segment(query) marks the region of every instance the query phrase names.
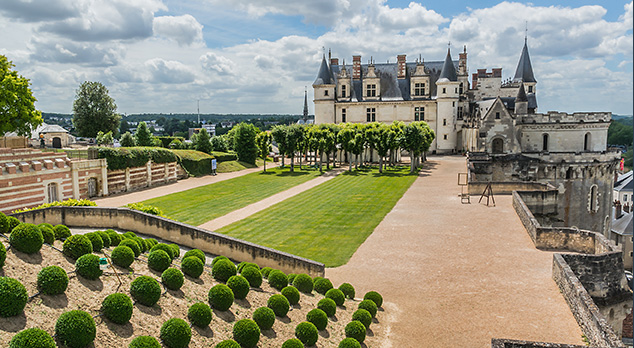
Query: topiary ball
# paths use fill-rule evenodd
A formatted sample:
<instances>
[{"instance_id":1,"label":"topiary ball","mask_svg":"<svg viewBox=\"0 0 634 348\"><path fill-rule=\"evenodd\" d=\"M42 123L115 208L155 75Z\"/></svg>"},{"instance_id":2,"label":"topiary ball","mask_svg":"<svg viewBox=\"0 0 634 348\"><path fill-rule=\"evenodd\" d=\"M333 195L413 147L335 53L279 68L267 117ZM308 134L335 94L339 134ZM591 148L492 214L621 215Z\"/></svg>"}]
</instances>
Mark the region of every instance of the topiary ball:
<instances>
[{"instance_id":1,"label":"topiary ball","mask_svg":"<svg viewBox=\"0 0 634 348\"><path fill-rule=\"evenodd\" d=\"M103 247L103 239L96 233L92 232L90 233L86 233L85 235L91 242L93 250L93 252L97 252L101 250Z\"/></svg>"},{"instance_id":2,"label":"topiary ball","mask_svg":"<svg viewBox=\"0 0 634 348\"><path fill-rule=\"evenodd\" d=\"M174 258L180 257L180 249L179 245L173 243L168 245L172 250L173 259Z\"/></svg>"},{"instance_id":3,"label":"topiary ball","mask_svg":"<svg viewBox=\"0 0 634 348\"><path fill-rule=\"evenodd\" d=\"M93 342L96 336L96 328L95 323L91 315L84 311L78 310L74 310L63 313L58 319L55 326L55 333L58 340L70 348L81 348L85 347Z\"/></svg>"},{"instance_id":4,"label":"topiary ball","mask_svg":"<svg viewBox=\"0 0 634 348\"><path fill-rule=\"evenodd\" d=\"M365 294L363 299L366 300L372 300L378 306L376 307L381 307L383 302L383 298L382 297L378 292L374 291L370 291Z\"/></svg>"},{"instance_id":5,"label":"topiary ball","mask_svg":"<svg viewBox=\"0 0 634 348\"><path fill-rule=\"evenodd\" d=\"M58 266L49 266L41 269L37 277L37 287L39 292L46 295L55 295L60 294L65 292L68 286L69 279L67 274L65 270Z\"/></svg>"},{"instance_id":6,"label":"topiary ball","mask_svg":"<svg viewBox=\"0 0 634 348\"><path fill-rule=\"evenodd\" d=\"M234 264L228 260L222 259L215 263L212 267L212 275L217 281L221 282L225 282L232 276L237 275L237 270Z\"/></svg>"},{"instance_id":7,"label":"topiary ball","mask_svg":"<svg viewBox=\"0 0 634 348\"><path fill-rule=\"evenodd\" d=\"M58 240L64 240L72 235L72 234L70 230L67 226L61 224L59 225L54 226L55 239Z\"/></svg>"},{"instance_id":8,"label":"topiary ball","mask_svg":"<svg viewBox=\"0 0 634 348\"><path fill-rule=\"evenodd\" d=\"M193 278L199 278L202 273L204 269L204 265L202 261L198 258L193 256L189 256L191 257L184 258L181 263L181 269L183 273Z\"/></svg>"},{"instance_id":9,"label":"topiary ball","mask_svg":"<svg viewBox=\"0 0 634 348\"><path fill-rule=\"evenodd\" d=\"M139 303L146 306L150 307L157 303L160 298L161 294L161 288L158 282L154 278L147 276L140 276L132 281L130 288L130 293L135 302Z\"/></svg>"},{"instance_id":10,"label":"topiary ball","mask_svg":"<svg viewBox=\"0 0 634 348\"><path fill-rule=\"evenodd\" d=\"M194 256L200 259L205 265L206 261L205 253L198 249L191 249L184 254L183 258L188 258L186 257Z\"/></svg>"},{"instance_id":11,"label":"topiary ball","mask_svg":"<svg viewBox=\"0 0 634 348\"><path fill-rule=\"evenodd\" d=\"M292 283L294 287L298 289L300 292L308 294L312 293L313 289L313 281L311 277L306 274L297 274L294 279Z\"/></svg>"},{"instance_id":12,"label":"topiary ball","mask_svg":"<svg viewBox=\"0 0 634 348\"><path fill-rule=\"evenodd\" d=\"M316 276L314 277L313 278L313 284L317 282L318 280L323 279L325 278L320 276Z\"/></svg>"},{"instance_id":13,"label":"topiary ball","mask_svg":"<svg viewBox=\"0 0 634 348\"><path fill-rule=\"evenodd\" d=\"M262 282L262 275L259 269L257 269L253 267L246 267L242 270L241 274L249 283L250 287L258 288L261 286Z\"/></svg>"},{"instance_id":14,"label":"topiary ball","mask_svg":"<svg viewBox=\"0 0 634 348\"><path fill-rule=\"evenodd\" d=\"M38 229L39 228L41 232L43 237L44 243L51 245L53 245L55 240L55 234L53 229L47 226L49 224L42 224L38 225Z\"/></svg>"},{"instance_id":15,"label":"topiary ball","mask_svg":"<svg viewBox=\"0 0 634 348\"><path fill-rule=\"evenodd\" d=\"M171 264L171 259L169 255L165 251L161 250L156 250L151 252L148 256L148 267L153 270L160 272L162 272L168 268Z\"/></svg>"},{"instance_id":16,"label":"topiary ball","mask_svg":"<svg viewBox=\"0 0 634 348\"><path fill-rule=\"evenodd\" d=\"M171 318L166 321L162 326L160 330L160 337L166 347L171 348L184 348L188 346L191 339L191 329L189 325L183 319L175 318Z\"/></svg>"},{"instance_id":17,"label":"topiary ball","mask_svg":"<svg viewBox=\"0 0 634 348\"><path fill-rule=\"evenodd\" d=\"M11 317L22 313L27 302L28 298L27 292L25 288L18 280L8 277L0 277L0 317Z\"/></svg>"},{"instance_id":18,"label":"topiary ball","mask_svg":"<svg viewBox=\"0 0 634 348\"><path fill-rule=\"evenodd\" d=\"M318 331L315 325L309 322L302 322L296 326L295 335L304 345L309 346L315 345L317 341L318 337Z\"/></svg>"},{"instance_id":19,"label":"topiary ball","mask_svg":"<svg viewBox=\"0 0 634 348\"><path fill-rule=\"evenodd\" d=\"M335 302L337 306L343 306L343 305L345 301L345 296L341 290L332 288L334 289L332 289L328 290L325 295L326 298L330 298L331 299Z\"/></svg>"},{"instance_id":20,"label":"topiary ball","mask_svg":"<svg viewBox=\"0 0 634 348\"><path fill-rule=\"evenodd\" d=\"M313 323L318 330L324 330L326 327L328 323L328 317L324 311L318 308L317 308L308 312L306 316L306 320L309 322Z\"/></svg>"},{"instance_id":21,"label":"topiary ball","mask_svg":"<svg viewBox=\"0 0 634 348\"><path fill-rule=\"evenodd\" d=\"M3 243L0 242L0 267L1 269L4 265L6 258L6 248Z\"/></svg>"},{"instance_id":22,"label":"topiary ball","mask_svg":"<svg viewBox=\"0 0 634 348\"><path fill-rule=\"evenodd\" d=\"M168 268L163 272L161 277L163 285L168 289L172 290L176 290L180 289L184 282L184 277L183 273L179 270L175 268Z\"/></svg>"},{"instance_id":23,"label":"topiary ball","mask_svg":"<svg viewBox=\"0 0 634 348\"><path fill-rule=\"evenodd\" d=\"M54 339L45 331L41 329L37 328L29 328L18 333L12 338L9 344L9 348L55 348L56 346Z\"/></svg>"},{"instance_id":24,"label":"topiary ball","mask_svg":"<svg viewBox=\"0 0 634 348\"><path fill-rule=\"evenodd\" d=\"M12 216L8 216L7 219L8 229L8 233L11 233L13 229L21 224L22 222L16 218Z\"/></svg>"},{"instance_id":25,"label":"topiary ball","mask_svg":"<svg viewBox=\"0 0 634 348\"><path fill-rule=\"evenodd\" d=\"M12 247L21 252L28 254L32 254L38 252L41 248L44 241L42 233L36 225L32 224L22 223L13 229L9 237L9 241Z\"/></svg>"},{"instance_id":26,"label":"topiary ball","mask_svg":"<svg viewBox=\"0 0 634 348\"><path fill-rule=\"evenodd\" d=\"M103 300L102 304L101 311L106 318L114 323L122 325L128 323L132 316L133 310L133 303L129 296L125 294L121 293L114 293L109 295Z\"/></svg>"},{"instance_id":27,"label":"topiary ball","mask_svg":"<svg viewBox=\"0 0 634 348\"><path fill-rule=\"evenodd\" d=\"M161 348L161 344L159 343L157 339L151 336L139 336L134 339L127 348Z\"/></svg>"},{"instance_id":28,"label":"topiary ball","mask_svg":"<svg viewBox=\"0 0 634 348\"><path fill-rule=\"evenodd\" d=\"M111 243L111 239L109 235L104 231L95 231L96 235L97 233L101 238L103 243L103 247L106 248L110 247Z\"/></svg>"},{"instance_id":29,"label":"topiary ball","mask_svg":"<svg viewBox=\"0 0 634 348\"><path fill-rule=\"evenodd\" d=\"M215 346L215 348L241 348L240 344L233 340L225 340L223 341L222 341Z\"/></svg>"},{"instance_id":30,"label":"topiary ball","mask_svg":"<svg viewBox=\"0 0 634 348\"><path fill-rule=\"evenodd\" d=\"M285 297L286 297L290 304L294 305L298 304L300 298L300 294L298 290L295 287L291 286L287 286L281 290L281 294Z\"/></svg>"},{"instance_id":31,"label":"topiary ball","mask_svg":"<svg viewBox=\"0 0 634 348\"><path fill-rule=\"evenodd\" d=\"M129 238L136 242L139 246L141 253L147 252L149 248L147 244L143 238L138 237Z\"/></svg>"},{"instance_id":32,"label":"topiary ball","mask_svg":"<svg viewBox=\"0 0 634 348\"><path fill-rule=\"evenodd\" d=\"M294 274L292 273L287 275L288 284L292 284L293 281L297 274Z\"/></svg>"},{"instance_id":33,"label":"topiary ball","mask_svg":"<svg viewBox=\"0 0 634 348\"><path fill-rule=\"evenodd\" d=\"M360 343L355 339L350 337L344 339L339 343L338 348L360 348L362 347Z\"/></svg>"},{"instance_id":34,"label":"topiary ball","mask_svg":"<svg viewBox=\"0 0 634 348\"><path fill-rule=\"evenodd\" d=\"M326 278L321 278L314 282L314 290L319 293L323 295L329 290L333 288L333 286L330 280Z\"/></svg>"},{"instance_id":35,"label":"topiary ball","mask_svg":"<svg viewBox=\"0 0 634 348\"><path fill-rule=\"evenodd\" d=\"M267 302L267 306L273 310L276 316L282 317L286 316L290 308L290 304L286 297L279 294L275 294L270 297Z\"/></svg>"},{"instance_id":36,"label":"topiary ball","mask_svg":"<svg viewBox=\"0 0 634 348\"><path fill-rule=\"evenodd\" d=\"M220 255L221 256L217 256L212 259L212 266L216 264L215 263L221 260L226 260L230 261L227 257Z\"/></svg>"},{"instance_id":37,"label":"topiary ball","mask_svg":"<svg viewBox=\"0 0 634 348\"><path fill-rule=\"evenodd\" d=\"M269 285L274 288L278 290L281 290L288 285L288 281L287 277L282 271L276 270L272 270L269 274L268 279Z\"/></svg>"},{"instance_id":38,"label":"topiary ball","mask_svg":"<svg viewBox=\"0 0 634 348\"><path fill-rule=\"evenodd\" d=\"M347 283L344 283L339 286L339 290L341 290L344 294L346 298L353 299L355 298L355 290L353 286L351 284Z\"/></svg>"},{"instance_id":39,"label":"topiary ball","mask_svg":"<svg viewBox=\"0 0 634 348\"><path fill-rule=\"evenodd\" d=\"M124 239L130 239L138 236L133 232L129 231L124 233L123 234Z\"/></svg>"},{"instance_id":40,"label":"topiary ball","mask_svg":"<svg viewBox=\"0 0 634 348\"><path fill-rule=\"evenodd\" d=\"M88 238L84 235L71 235L64 241L63 246L63 251L64 255L76 260L81 256L86 254L90 254L93 252L92 248L92 244Z\"/></svg>"},{"instance_id":41,"label":"topiary ball","mask_svg":"<svg viewBox=\"0 0 634 348\"><path fill-rule=\"evenodd\" d=\"M122 235L111 229L109 229L105 231L108 235L110 238L111 244L109 245L114 246L118 246L120 242L123 238Z\"/></svg>"},{"instance_id":42,"label":"topiary ball","mask_svg":"<svg viewBox=\"0 0 634 348\"><path fill-rule=\"evenodd\" d=\"M113 263L118 266L125 268L127 268L133 263L135 259L135 255L133 250L127 246L120 245L115 247L112 252L110 257Z\"/></svg>"},{"instance_id":43,"label":"topiary ball","mask_svg":"<svg viewBox=\"0 0 634 348\"><path fill-rule=\"evenodd\" d=\"M256 346L259 341L260 337L260 329L256 323L256 322L250 319L242 319L235 323L233 329L233 339L243 348L252 348Z\"/></svg>"},{"instance_id":44,"label":"topiary ball","mask_svg":"<svg viewBox=\"0 0 634 348\"><path fill-rule=\"evenodd\" d=\"M188 312L188 318L192 325L202 328L207 327L211 323L212 317L212 312L209 306L202 302L198 302L189 307Z\"/></svg>"},{"instance_id":45,"label":"topiary ball","mask_svg":"<svg viewBox=\"0 0 634 348\"><path fill-rule=\"evenodd\" d=\"M226 285L233 291L235 299L242 299L246 298L247 294L249 293L250 287L249 283L244 277L240 275L236 275L229 278L227 281Z\"/></svg>"},{"instance_id":46,"label":"topiary ball","mask_svg":"<svg viewBox=\"0 0 634 348\"><path fill-rule=\"evenodd\" d=\"M173 261L174 257L173 253L172 252L173 250L167 244L163 243L159 243L155 245L150 249L150 252L152 252L156 250L162 250L167 253L170 257L171 261Z\"/></svg>"},{"instance_id":47,"label":"topiary ball","mask_svg":"<svg viewBox=\"0 0 634 348\"><path fill-rule=\"evenodd\" d=\"M360 343L363 343L366 337L366 328L360 321L354 320L352 321L346 325L345 329L345 333L346 337L352 338L356 340Z\"/></svg>"},{"instance_id":48,"label":"topiary ball","mask_svg":"<svg viewBox=\"0 0 634 348\"><path fill-rule=\"evenodd\" d=\"M128 238L123 240L119 243L119 246L126 246L130 248L134 253L135 258L139 256L141 254L141 250L137 242L131 239Z\"/></svg>"},{"instance_id":49,"label":"topiary ball","mask_svg":"<svg viewBox=\"0 0 634 348\"><path fill-rule=\"evenodd\" d=\"M246 262L242 262L237 265L237 272L240 273L241 273L246 266L249 266L257 268L258 270L260 269L258 265L254 263Z\"/></svg>"},{"instance_id":50,"label":"topiary ball","mask_svg":"<svg viewBox=\"0 0 634 348\"><path fill-rule=\"evenodd\" d=\"M252 318L257 324L261 330L266 330L271 329L275 321L275 315L274 311L270 308L266 307L260 307L254 311Z\"/></svg>"},{"instance_id":51,"label":"topiary ball","mask_svg":"<svg viewBox=\"0 0 634 348\"><path fill-rule=\"evenodd\" d=\"M95 280L99 278L103 273L99 266L100 259L97 255L91 254L86 254L79 257L75 263L75 266L77 274L87 279L91 280Z\"/></svg>"},{"instance_id":52,"label":"topiary ball","mask_svg":"<svg viewBox=\"0 0 634 348\"><path fill-rule=\"evenodd\" d=\"M333 300L328 298L324 298L318 302L317 308L318 308L322 310L330 317L334 316L336 312L336 304Z\"/></svg>"},{"instance_id":53,"label":"topiary ball","mask_svg":"<svg viewBox=\"0 0 634 348\"><path fill-rule=\"evenodd\" d=\"M378 310L378 309L375 302L371 300L364 300L359 303L358 308L359 309L364 309L368 311L372 316L373 318L375 317Z\"/></svg>"},{"instance_id":54,"label":"topiary ball","mask_svg":"<svg viewBox=\"0 0 634 348\"><path fill-rule=\"evenodd\" d=\"M261 273L263 277L264 278L268 278L268 276L273 269L270 267L265 267L261 269Z\"/></svg>"},{"instance_id":55,"label":"topiary ball","mask_svg":"<svg viewBox=\"0 0 634 348\"><path fill-rule=\"evenodd\" d=\"M154 246L158 244L157 240L153 238L149 238L145 239L146 244L147 244L149 249L150 249Z\"/></svg>"},{"instance_id":56,"label":"topiary ball","mask_svg":"<svg viewBox=\"0 0 634 348\"><path fill-rule=\"evenodd\" d=\"M212 308L217 309L221 311L225 311L229 309L233 303L234 299L234 295L231 289L226 285L222 284L218 284L210 289L208 296L208 300L209 304Z\"/></svg>"},{"instance_id":57,"label":"topiary ball","mask_svg":"<svg viewBox=\"0 0 634 348\"><path fill-rule=\"evenodd\" d=\"M304 348L304 343L298 339L296 338L292 338L287 340L283 343L282 348Z\"/></svg>"},{"instance_id":58,"label":"topiary ball","mask_svg":"<svg viewBox=\"0 0 634 348\"><path fill-rule=\"evenodd\" d=\"M356 320L360 322L364 325L366 329L370 329L369 328L372 322L372 315L367 310L363 309L358 309L358 310L354 312L352 316L352 320Z\"/></svg>"},{"instance_id":59,"label":"topiary ball","mask_svg":"<svg viewBox=\"0 0 634 348\"><path fill-rule=\"evenodd\" d=\"M11 231L9 229L9 224L6 216L4 213L0 212L0 233L5 234L6 234Z\"/></svg>"}]
</instances>

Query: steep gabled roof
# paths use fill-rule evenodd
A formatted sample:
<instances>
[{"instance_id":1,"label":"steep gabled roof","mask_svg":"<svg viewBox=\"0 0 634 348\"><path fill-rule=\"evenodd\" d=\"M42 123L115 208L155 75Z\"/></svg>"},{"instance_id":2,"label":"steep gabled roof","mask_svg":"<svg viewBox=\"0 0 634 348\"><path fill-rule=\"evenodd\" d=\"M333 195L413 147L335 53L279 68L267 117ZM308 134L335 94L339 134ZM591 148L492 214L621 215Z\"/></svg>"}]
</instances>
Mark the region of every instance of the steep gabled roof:
<instances>
[{"instance_id":1,"label":"steep gabled roof","mask_svg":"<svg viewBox=\"0 0 634 348\"><path fill-rule=\"evenodd\" d=\"M525 92L524 85L525 84L521 83L519 88L518 93L515 100L517 102L528 102L528 100L527 96Z\"/></svg>"},{"instance_id":2,"label":"steep gabled roof","mask_svg":"<svg viewBox=\"0 0 634 348\"><path fill-rule=\"evenodd\" d=\"M448 50L439 79L439 80L446 79L450 81L457 81L457 76L456 72L455 67L451 58L450 52L449 48Z\"/></svg>"},{"instance_id":3,"label":"steep gabled roof","mask_svg":"<svg viewBox=\"0 0 634 348\"><path fill-rule=\"evenodd\" d=\"M324 55L317 77L313 84L314 85L318 85L331 84L333 83L332 74L332 73Z\"/></svg>"},{"instance_id":4,"label":"steep gabled roof","mask_svg":"<svg viewBox=\"0 0 634 348\"><path fill-rule=\"evenodd\" d=\"M518 82L522 81L523 82L536 82L534 76L527 45L527 41L525 39L525 43L518 63L513 81Z\"/></svg>"}]
</instances>

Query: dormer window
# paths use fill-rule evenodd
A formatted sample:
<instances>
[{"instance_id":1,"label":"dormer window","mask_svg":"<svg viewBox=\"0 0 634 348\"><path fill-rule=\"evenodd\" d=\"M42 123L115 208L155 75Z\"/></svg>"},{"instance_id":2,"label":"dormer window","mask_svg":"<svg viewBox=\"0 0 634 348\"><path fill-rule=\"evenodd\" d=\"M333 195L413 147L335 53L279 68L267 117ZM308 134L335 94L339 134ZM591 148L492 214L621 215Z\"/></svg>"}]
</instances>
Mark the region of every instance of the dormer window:
<instances>
[{"instance_id":1,"label":"dormer window","mask_svg":"<svg viewBox=\"0 0 634 348\"><path fill-rule=\"evenodd\" d=\"M416 96L424 96L425 94L425 83L415 83L414 94Z\"/></svg>"},{"instance_id":2,"label":"dormer window","mask_svg":"<svg viewBox=\"0 0 634 348\"><path fill-rule=\"evenodd\" d=\"M528 86L528 93L533 93L533 86Z\"/></svg>"},{"instance_id":3,"label":"dormer window","mask_svg":"<svg viewBox=\"0 0 634 348\"><path fill-rule=\"evenodd\" d=\"M376 97L376 84L368 84L366 87L366 96L369 97Z\"/></svg>"},{"instance_id":4,"label":"dormer window","mask_svg":"<svg viewBox=\"0 0 634 348\"><path fill-rule=\"evenodd\" d=\"M496 112L495 117L495 119L500 119L500 112Z\"/></svg>"},{"instance_id":5,"label":"dormer window","mask_svg":"<svg viewBox=\"0 0 634 348\"><path fill-rule=\"evenodd\" d=\"M342 98L346 98L346 85L342 85L341 88L341 96Z\"/></svg>"}]
</instances>

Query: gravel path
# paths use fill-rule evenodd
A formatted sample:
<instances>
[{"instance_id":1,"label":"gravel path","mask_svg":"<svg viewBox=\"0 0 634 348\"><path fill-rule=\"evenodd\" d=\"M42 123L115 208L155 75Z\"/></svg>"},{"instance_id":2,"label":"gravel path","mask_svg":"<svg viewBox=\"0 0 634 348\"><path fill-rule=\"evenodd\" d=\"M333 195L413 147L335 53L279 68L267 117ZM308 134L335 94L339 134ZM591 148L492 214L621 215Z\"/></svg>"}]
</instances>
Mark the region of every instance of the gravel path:
<instances>
[{"instance_id":1,"label":"gravel path","mask_svg":"<svg viewBox=\"0 0 634 348\"><path fill-rule=\"evenodd\" d=\"M371 289L383 294L385 300L386 336L381 347L490 347L491 338L506 338L574 344L583 344L581 331L551 276L552 253L536 250L513 209L511 196L496 196L497 207L490 207L477 203L478 197L472 197L472 205L461 205L459 196L460 188L457 184L457 173L465 171L465 160L461 157L432 157L416 181L345 266L326 270L326 275L337 286L343 282L355 284L358 298Z\"/></svg>"}]
</instances>

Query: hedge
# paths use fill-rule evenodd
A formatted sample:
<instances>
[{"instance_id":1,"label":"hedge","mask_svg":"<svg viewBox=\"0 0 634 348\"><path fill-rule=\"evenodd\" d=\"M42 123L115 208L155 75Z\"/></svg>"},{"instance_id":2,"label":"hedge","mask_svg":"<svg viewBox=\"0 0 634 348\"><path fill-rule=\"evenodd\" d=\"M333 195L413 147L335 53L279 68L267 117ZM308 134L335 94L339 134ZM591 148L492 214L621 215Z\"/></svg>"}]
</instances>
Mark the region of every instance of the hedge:
<instances>
[{"instance_id":1,"label":"hedge","mask_svg":"<svg viewBox=\"0 0 634 348\"><path fill-rule=\"evenodd\" d=\"M212 160L215 157L203 152L192 150L170 150L176 154L179 163L190 175L195 176L200 176L207 175L211 173L212 164Z\"/></svg>"},{"instance_id":2,"label":"hedge","mask_svg":"<svg viewBox=\"0 0 634 348\"><path fill-rule=\"evenodd\" d=\"M162 145L162 147L167 149L169 148L169 144L174 140L178 140L182 143L185 139L183 137L169 136L156 136L155 138L161 141Z\"/></svg>"},{"instance_id":3,"label":"hedge","mask_svg":"<svg viewBox=\"0 0 634 348\"><path fill-rule=\"evenodd\" d=\"M128 168L145 166L150 159L154 163L164 163L177 162L178 158L172 151L157 147L136 147L120 148L98 147L98 157L107 159L108 167L109 170L122 170Z\"/></svg>"},{"instance_id":4,"label":"hedge","mask_svg":"<svg viewBox=\"0 0 634 348\"><path fill-rule=\"evenodd\" d=\"M236 153L231 153L216 151L214 151L210 154L213 155L217 160L217 162L234 161L238 160L238 157Z\"/></svg>"},{"instance_id":5,"label":"hedge","mask_svg":"<svg viewBox=\"0 0 634 348\"><path fill-rule=\"evenodd\" d=\"M26 208L15 210L11 213L17 213L46 208L50 207L61 206L97 206L96 202L86 199L79 199L81 200L73 199L69 199L62 201L56 201L49 203L45 203L35 207L30 208Z\"/></svg>"}]
</instances>

